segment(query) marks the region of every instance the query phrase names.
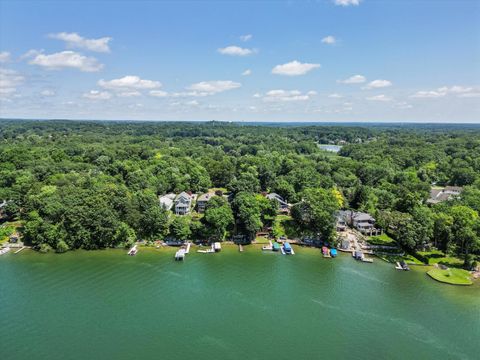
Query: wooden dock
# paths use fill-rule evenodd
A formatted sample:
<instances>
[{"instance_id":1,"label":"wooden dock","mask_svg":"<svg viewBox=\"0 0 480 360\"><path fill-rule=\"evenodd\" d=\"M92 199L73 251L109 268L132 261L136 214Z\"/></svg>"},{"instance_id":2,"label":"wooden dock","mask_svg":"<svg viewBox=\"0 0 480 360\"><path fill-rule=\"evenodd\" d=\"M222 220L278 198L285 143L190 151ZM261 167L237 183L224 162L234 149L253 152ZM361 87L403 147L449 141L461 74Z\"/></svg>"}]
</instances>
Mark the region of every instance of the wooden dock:
<instances>
[{"instance_id":1,"label":"wooden dock","mask_svg":"<svg viewBox=\"0 0 480 360\"><path fill-rule=\"evenodd\" d=\"M241 244L239 244L239 252L243 252L244 248L243 250L243 245Z\"/></svg>"},{"instance_id":2,"label":"wooden dock","mask_svg":"<svg viewBox=\"0 0 480 360\"><path fill-rule=\"evenodd\" d=\"M26 249L26 246L24 246L14 252L14 254L17 254L23 250Z\"/></svg>"},{"instance_id":3,"label":"wooden dock","mask_svg":"<svg viewBox=\"0 0 480 360\"><path fill-rule=\"evenodd\" d=\"M6 254L7 253L11 250L10 247L8 247L0 249L0 255Z\"/></svg>"},{"instance_id":4,"label":"wooden dock","mask_svg":"<svg viewBox=\"0 0 480 360\"><path fill-rule=\"evenodd\" d=\"M185 254L189 254L190 249L191 245L191 244L192 243L188 242L185 250Z\"/></svg>"}]
</instances>

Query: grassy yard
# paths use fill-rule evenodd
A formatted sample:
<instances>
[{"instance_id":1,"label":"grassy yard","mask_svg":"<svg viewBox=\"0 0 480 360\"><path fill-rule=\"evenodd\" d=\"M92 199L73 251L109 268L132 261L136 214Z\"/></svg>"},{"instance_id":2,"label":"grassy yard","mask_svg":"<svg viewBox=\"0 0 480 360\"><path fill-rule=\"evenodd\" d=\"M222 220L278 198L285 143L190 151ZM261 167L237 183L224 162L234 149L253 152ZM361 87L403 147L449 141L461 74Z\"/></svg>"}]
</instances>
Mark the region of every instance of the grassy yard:
<instances>
[{"instance_id":1,"label":"grassy yard","mask_svg":"<svg viewBox=\"0 0 480 360\"><path fill-rule=\"evenodd\" d=\"M461 267L463 264L463 260L455 257L449 256L439 250L430 250L432 251L418 252L421 258L425 259L428 265L442 264L447 266L456 267Z\"/></svg>"},{"instance_id":2,"label":"grassy yard","mask_svg":"<svg viewBox=\"0 0 480 360\"><path fill-rule=\"evenodd\" d=\"M473 283L470 277L470 273L466 270L453 268L444 270L436 268L427 272L428 275L434 279L440 282L456 285L472 285Z\"/></svg>"},{"instance_id":3,"label":"grassy yard","mask_svg":"<svg viewBox=\"0 0 480 360\"><path fill-rule=\"evenodd\" d=\"M255 238L255 242L258 244L269 244L269 239L263 236L258 236Z\"/></svg>"},{"instance_id":4,"label":"grassy yard","mask_svg":"<svg viewBox=\"0 0 480 360\"><path fill-rule=\"evenodd\" d=\"M291 216L287 215L277 215L273 223L273 232L274 236L278 237L285 236L289 238L299 238L299 231L296 227L294 222Z\"/></svg>"},{"instance_id":5,"label":"grassy yard","mask_svg":"<svg viewBox=\"0 0 480 360\"><path fill-rule=\"evenodd\" d=\"M424 263L410 254L405 254L404 256L400 256L382 255L375 255L378 257L383 260L391 263L395 263L400 261L402 260L406 262L407 264L412 265L424 265Z\"/></svg>"},{"instance_id":6,"label":"grassy yard","mask_svg":"<svg viewBox=\"0 0 480 360\"><path fill-rule=\"evenodd\" d=\"M386 234L385 233L377 236L371 236L367 238L367 242L372 245L392 246L395 246L396 244L395 240L390 237Z\"/></svg>"},{"instance_id":7,"label":"grassy yard","mask_svg":"<svg viewBox=\"0 0 480 360\"><path fill-rule=\"evenodd\" d=\"M0 226L0 244L9 240L9 236L12 235L21 224L18 222L7 222Z\"/></svg>"}]
</instances>

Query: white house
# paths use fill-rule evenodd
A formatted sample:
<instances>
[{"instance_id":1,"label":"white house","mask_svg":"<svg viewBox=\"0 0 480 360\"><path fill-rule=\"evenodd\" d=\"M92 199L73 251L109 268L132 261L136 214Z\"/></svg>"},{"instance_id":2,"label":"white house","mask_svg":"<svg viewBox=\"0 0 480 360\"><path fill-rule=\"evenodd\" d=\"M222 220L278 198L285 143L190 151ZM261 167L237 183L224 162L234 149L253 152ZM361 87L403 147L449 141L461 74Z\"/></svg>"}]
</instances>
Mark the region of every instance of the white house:
<instances>
[{"instance_id":1,"label":"white house","mask_svg":"<svg viewBox=\"0 0 480 360\"><path fill-rule=\"evenodd\" d=\"M183 192L176 196L174 203L175 205L175 214L178 215L185 215L189 213L190 213L191 208L193 199L193 196L185 192Z\"/></svg>"},{"instance_id":2,"label":"white house","mask_svg":"<svg viewBox=\"0 0 480 360\"><path fill-rule=\"evenodd\" d=\"M173 206L174 200L176 196L176 195L172 193L161 196L159 199L161 207L162 207L166 210L171 210Z\"/></svg>"}]
</instances>

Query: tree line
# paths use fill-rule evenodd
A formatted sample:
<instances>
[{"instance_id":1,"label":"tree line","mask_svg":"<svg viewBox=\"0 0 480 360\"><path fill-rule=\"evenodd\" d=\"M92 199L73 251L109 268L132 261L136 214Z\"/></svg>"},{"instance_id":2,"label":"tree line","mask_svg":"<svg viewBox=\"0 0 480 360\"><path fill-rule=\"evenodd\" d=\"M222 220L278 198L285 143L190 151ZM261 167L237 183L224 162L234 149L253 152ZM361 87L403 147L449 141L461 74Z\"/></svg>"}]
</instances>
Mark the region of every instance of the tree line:
<instances>
[{"instance_id":1,"label":"tree line","mask_svg":"<svg viewBox=\"0 0 480 360\"><path fill-rule=\"evenodd\" d=\"M293 205L291 213L300 236L315 236L330 242L334 237L334 213L341 207L369 212L386 231L408 250L412 251L433 247L461 256L471 263L479 251L480 171L480 128L473 126L399 126L395 125L369 126L257 126L214 122L194 123L31 121L1 120L0 125L0 199L8 200L7 215L22 222L24 239L37 248L52 249L60 252L78 248L94 249L127 245L138 239L151 241L169 238L209 241L226 239L241 233L251 240L260 229L273 224L277 206L259 193L276 192ZM206 192L209 188L222 188L231 195L230 201L215 196L208 204L205 214L182 217L174 216L159 205L158 196L170 192L190 191L196 193ZM460 198L434 205L426 204L432 186L463 186ZM338 155L323 151L318 145L328 143L344 145Z\"/></svg>"}]
</instances>

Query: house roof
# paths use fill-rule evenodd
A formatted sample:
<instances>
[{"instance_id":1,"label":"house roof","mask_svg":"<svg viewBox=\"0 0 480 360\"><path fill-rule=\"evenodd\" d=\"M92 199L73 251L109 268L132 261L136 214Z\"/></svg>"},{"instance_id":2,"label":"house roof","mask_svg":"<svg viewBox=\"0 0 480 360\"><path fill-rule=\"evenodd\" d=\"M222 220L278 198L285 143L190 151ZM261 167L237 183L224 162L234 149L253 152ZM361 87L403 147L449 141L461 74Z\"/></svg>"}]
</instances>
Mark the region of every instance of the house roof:
<instances>
[{"instance_id":1,"label":"house roof","mask_svg":"<svg viewBox=\"0 0 480 360\"><path fill-rule=\"evenodd\" d=\"M360 227L372 227L373 225L371 223L367 222L361 222L357 223L357 226Z\"/></svg>"},{"instance_id":2,"label":"house roof","mask_svg":"<svg viewBox=\"0 0 480 360\"><path fill-rule=\"evenodd\" d=\"M215 196L214 194L210 193L206 193L201 195L200 195L197 200L198 201L208 201L214 196Z\"/></svg>"},{"instance_id":3,"label":"house roof","mask_svg":"<svg viewBox=\"0 0 480 360\"><path fill-rule=\"evenodd\" d=\"M173 199L167 195L160 197L159 201L160 201L161 206L168 210L173 206Z\"/></svg>"},{"instance_id":4,"label":"house roof","mask_svg":"<svg viewBox=\"0 0 480 360\"><path fill-rule=\"evenodd\" d=\"M444 188L439 188L431 189L430 193L430 197L427 201L427 203L435 204L444 201L448 200L454 196L459 194L463 191L463 187L452 186L448 186Z\"/></svg>"},{"instance_id":5,"label":"house roof","mask_svg":"<svg viewBox=\"0 0 480 360\"><path fill-rule=\"evenodd\" d=\"M266 195L267 198L271 200L275 200L283 204L287 204L286 202L279 194L275 193L270 193Z\"/></svg>"},{"instance_id":6,"label":"house roof","mask_svg":"<svg viewBox=\"0 0 480 360\"><path fill-rule=\"evenodd\" d=\"M367 213L354 213L353 218L355 221L362 222L374 221L375 220L372 216Z\"/></svg>"}]
</instances>

